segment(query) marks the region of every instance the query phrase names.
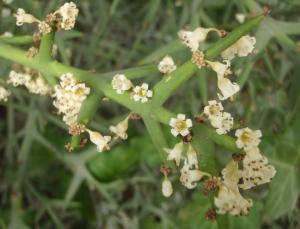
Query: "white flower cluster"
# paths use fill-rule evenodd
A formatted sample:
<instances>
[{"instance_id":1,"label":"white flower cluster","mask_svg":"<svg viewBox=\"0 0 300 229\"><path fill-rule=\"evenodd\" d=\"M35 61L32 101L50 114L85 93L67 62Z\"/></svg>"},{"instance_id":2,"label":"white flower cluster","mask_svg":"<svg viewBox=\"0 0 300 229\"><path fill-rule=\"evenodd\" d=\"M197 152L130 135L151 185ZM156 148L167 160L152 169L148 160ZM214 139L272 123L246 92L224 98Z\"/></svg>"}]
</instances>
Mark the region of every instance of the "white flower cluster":
<instances>
[{"instance_id":1,"label":"white flower cluster","mask_svg":"<svg viewBox=\"0 0 300 229\"><path fill-rule=\"evenodd\" d=\"M11 92L3 87L1 85L0 87L0 103L1 101L5 102L7 101L9 96L10 96Z\"/></svg>"},{"instance_id":2,"label":"white flower cluster","mask_svg":"<svg viewBox=\"0 0 300 229\"><path fill-rule=\"evenodd\" d=\"M65 30L71 30L75 25L76 19L78 15L79 11L77 8L76 4L72 2L68 2L70 3L66 3L57 10L54 14L59 14L61 17L60 27Z\"/></svg>"},{"instance_id":3,"label":"white flower cluster","mask_svg":"<svg viewBox=\"0 0 300 229\"><path fill-rule=\"evenodd\" d=\"M241 89L237 83L233 83L226 77L231 73L230 66L230 62L237 54L240 58L248 55L253 51L256 41L255 37L251 37L248 35L241 37L238 41L228 48L221 53L222 58L225 60L225 64L219 62L215 62L204 60L204 55L202 51L199 51L199 43L205 41L207 34L211 31L216 31L221 38L225 34L224 32L215 28L204 28L200 27L192 31L187 31L183 30L179 31L178 35L182 42L189 48L190 48L193 54L192 58L192 62L200 68L206 65L203 63L205 63L217 73L217 83L218 87L221 92L218 96L220 100L225 100L231 97Z\"/></svg>"},{"instance_id":4,"label":"white flower cluster","mask_svg":"<svg viewBox=\"0 0 300 229\"><path fill-rule=\"evenodd\" d=\"M208 105L204 107L204 113L208 118L210 121L211 125L215 128L216 128L216 132L221 135L221 134L225 134L227 133L232 129L233 125L233 119L230 113L227 112L223 112L223 107L221 103L216 101L217 100L211 100L213 101L208 101Z\"/></svg>"},{"instance_id":5,"label":"white flower cluster","mask_svg":"<svg viewBox=\"0 0 300 229\"><path fill-rule=\"evenodd\" d=\"M41 95L48 95L52 93L52 89L45 79L43 77L39 72L35 72L27 69L25 73L20 73L13 71L10 72L7 82L9 84L11 84L15 87L24 85L28 90L30 92L34 94Z\"/></svg>"},{"instance_id":6,"label":"white flower cluster","mask_svg":"<svg viewBox=\"0 0 300 229\"><path fill-rule=\"evenodd\" d=\"M158 65L158 69L161 73L166 74L166 75L171 73L176 70L177 67L176 66L173 59L171 58L173 57L171 57L167 55L168 56L166 56L160 61Z\"/></svg>"},{"instance_id":7,"label":"white flower cluster","mask_svg":"<svg viewBox=\"0 0 300 229\"><path fill-rule=\"evenodd\" d=\"M116 74L113 78L111 82L112 87L118 94L122 94L126 91L128 91L131 89L132 89L131 98L135 101L139 101L143 103L147 102L153 95L153 94L152 90L149 90L149 85L146 83L144 83L140 86L138 86L133 87L133 86L132 82L123 74Z\"/></svg>"},{"instance_id":8,"label":"white flower cluster","mask_svg":"<svg viewBox=\"0 0 300 229\"><path fill-rule=\"evenodd\" d=\"M36 17L32 15L27 13L24 9L20 8L19 7L14 15L15 18L16 16L16 24L17 26L21 26L25 23L29 24L34 23L38 23L38 28L40 33L44 35L48 34L52 31L52 27L57 26L55 27L61 28L65 30L69 30L73 28L74 28L77 16L78 16L79 11L77 8L76 4L72 2L68 2L70 3L66 3L62 6L56 11L55 12L48 15L46 20L45 21L41 21L36 18Z\"/></svg>"},{"instance_id":9,"label":"white flower cluster","mask_svg":"<svg viewBox=\"0 0 300 229\"><path fill-rule=\"evenodd\" d=\"M76 124L78 114L80 110L82 103L90 93L90 89L83 83L78 83L71 73L65 73L60 78L60 84L54 87L54 92L52 96L54 98L53 105L58 109L58 113L63 115L63 121L69 126Z\"/></svg>"},{"instance_id":10,"label":"white flower cluster","mask_svg":"<svg viewBox=\"0 0 300 229\"><path fill-rule=\"evenodd\" d=\"M187 144L188 148L185 156L182 155L185 151L185 146L183 142L182 141L178 143L171 149L167 148L164 148L164 151L168 154L167 159L168 160L175 161L177 167L179 167L182 159L183 161L184 159L184 164L180 170L180 176L179 180L186 188L191 189L195 188L197 186L197 182L201 180L204 176L206 176L210 177L210 174L207 173L200 170L199 169L199 164L197 156L197 152L194 149L191 144ZM172 193L169 195L165 195L165 193L164 188L168 190L172 190L169 188L171 185L165 174L165 177L162 186L162 192L164 196L169 197ZM165 187L167 185L168 189Z\"/></svg>"},{"instance_id":11,"label":"white flower cluster","mask_svg":"<svg viewBox=\"0 0 300 229\"><path fill-rule=\"evenodd\" d=\"M239 188L248 189L270 182L277 172L274 167L268 164L267 158L262 155L258 147L262 135L260 130L252 130L249 128L244 128L242 129L238 129L235 134L237 138L236 143L237 147L244 149L246 154L242 161L242 167L240 170L237 162L232 160L228 164L222 171L223 179L218 195L215 199L215 204L218 209L218 213L223 214L228 213L232 215L243 215L248 214L248 210L252 205L252 201L248 199L244 199L239 192Z\"/></svg>"},{"instance_id":12,"label":"white flower cluster","mask_svg":"<svg viewBox=\"0 0 300 229\"><path fill-rule=\"evenodd\" d=\"M236 216L243 215L247 215L250 208L253 204L251 199L247 199L243 198L239 191L238 184L239 179L238 174L238 165L236 161L231 160L227 165L222 171L223 179L220 185L218 195L214 200L215 205L219 214L224 214L228 213L228 214Z\"/></svg>"}]
</instances>

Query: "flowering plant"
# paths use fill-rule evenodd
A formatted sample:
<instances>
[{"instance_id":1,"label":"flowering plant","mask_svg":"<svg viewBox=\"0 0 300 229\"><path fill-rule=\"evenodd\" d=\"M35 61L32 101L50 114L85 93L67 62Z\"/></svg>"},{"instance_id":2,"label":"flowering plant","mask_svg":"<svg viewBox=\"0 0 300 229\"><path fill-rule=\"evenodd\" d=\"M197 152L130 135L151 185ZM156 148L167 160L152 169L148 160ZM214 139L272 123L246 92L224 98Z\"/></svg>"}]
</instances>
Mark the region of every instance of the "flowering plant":
<instances>
[{"instance_id":1,"label":"flowering plant","mask_svg":"<svg viewBox=\"0 0 300 229\"><path fill-rule=\"evenodd\" d=\"M276 177L277 168L261 149L262 130L259 125L254 126L246 123L238 122L240 112L231 105L238 101L243 86L240 80L233 79L237 60L255 58L258 54L256 47L258 40L252 32L269 18L267 10L263 10L245 21L231 31L226 31L220 28L196 26L192 29L179 29L177 43L188 56L184 63L168 52L156 58L154 64L125 69L119 69L106 73L97 73L93 70L84 70L78 67L72 67L66 60L67 54L59 56L57 52L63 50L59 34L71 34L84 10L84 4L81 9L73 2L68 2L49 13L42 19L30 12L21 8L16 9L14 15L17 27L24 27L28 24L36 25L36 32L30 36L18 36L4 35L0 37L0 57L17 64L12 65L7 78L0 82L0 99L3 104L9 104L17 95L17 88L22 87L35 96L51 102L52 108L47 107L44 116L50 110L54 110L55 114L50 116L49 120L59 125L70 138L65 143L65 150L63 154L55 148L51 149L56 157L66 165L74 175L62 204L64 209L70 206L82 182L86 180L91 191L96 187L108 202L114 203L108 191L110 187L100 182L106 179L98 165L102 163L104 168L109 168L118 147L129 147L117 157L123 157L117 166L122 167L123 163L129 167L138 162L133 158L142 153L125 144L133 141L129 128L142 122L145 129L154 146L152 154L160 155L159 159L161 179L160 183L161 195L169 201L174 201L184 195L176 195L186 189L193 193L201 189L202 203L207 203L203 215L207 220L220 224L223 215L243 217L248 217L252 208L256 208L254 198L249 191L264 187ZM167 100L174 95L179 88L189 82L191 78L201 78L207 71L215 82L210 85L214 92L198 101L201 106L193 107L193 112L189 112L190 108L176 107L166 108ZM34 127L30 136L26 136L18 157L19 161L26 160L29 151L27 146L35 140L49 149L49 142L40 133L37 120L39 110L29 114L26 128ZM122 116L116 119L112 118L108 123L95 117L102 106L113 106L114 103L122 106ZM156 74L161 78L155 82L151 79L140 81L142 77ZM209 36L215 37L212 43L205 49ZM19 44L27 46L25 50L15 47ZM22 166L19 174L31 168ZM219 156L224 151L229 153L227 157ZM221 157L221 167L217 162L216 157ZM18 186L13 186L14 191L21 192ZM37 102L32 102L30 109L34 107ZM246 19L238 15L238 21ZM27 186L35 192L33 185Z\"/></svg>"}]
</instances>

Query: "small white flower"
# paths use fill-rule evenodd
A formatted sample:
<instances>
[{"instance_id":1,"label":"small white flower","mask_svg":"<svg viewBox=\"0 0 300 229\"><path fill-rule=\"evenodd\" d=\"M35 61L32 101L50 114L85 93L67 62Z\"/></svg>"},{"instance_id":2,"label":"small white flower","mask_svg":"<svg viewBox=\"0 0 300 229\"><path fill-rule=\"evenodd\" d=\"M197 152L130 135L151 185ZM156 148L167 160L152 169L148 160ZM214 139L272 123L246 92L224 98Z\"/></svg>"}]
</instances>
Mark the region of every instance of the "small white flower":
<instances>
[{"instance_id":1,"label":"small white flower","mask_svg":"<svg viewBox=\"0 0 300 229\"><path fill-rule=\"evenodd\" d=\"M133 90L133 96L132 96L135 102L136 101L141 101L143 103L147 102L149 98L153 96L153 92L147 88L149 87L147 83L144 83L140 86L135 86Z\"/></svg>"},{"instance_id":2,"label":"small white flower","mask_svg":"<svg viewBox=\"0 0 300 229\"><path fill-rule=\"evenodd\" d=\"M216 31L221 36L220 31L214 28L205 28L199 27L193 31L190 31L182 30L178 32L178 35L183 44L190 48L192 52L193 52L197 51L199 47L199 43L205 41L206 38L208 33L211 31Z\"/></svg>"},{"instance_id":3,"label":"small white flower","mask_svg":"<svg viewBox=\"0 0 300 229\"><path fill-rule=\"evenodd\" d=\"M173 60L170 56L166 55L168 56L166 56L159 62L158 69L161 73L165 74L169 74L175 70L176 70L176 66Z\"/></svg>"},{"instance_id":4,"label":"small white flower","mask_svg":"<svg viewBox=\"0 0 300 229\"><path fill-rule=\"evenodd\" d=\"M245 128L236 130L235 135L237 137L236 144L238 148L243 148L246 152L252 148L258 146L261 140L260 139L262 136L262 134L260 130L251 130L251 129L247 127Z\"/></svg>"},{"instance_id":5,"label":"small white flower","mask_svg":"<svg viewBox=\"0 0 300 229\"><path fill-rule=\"evenodd\" d=\"M232 83L228 78L224 78L228 75L231 74L230 66L230 62L229 61L225 61L225 64L219 63L221 62L216 62L206 61L215 72L217 73L218 81L217 80L218 87L222 94L218 94L219 99L221 100L225 100L237 93L240 89L239 85L236 83Z\"/></svg>"},{"instance_id":6,"label":"small white flower","mask_svg":"<svg viewBox=\"0 0 300 229\"><path fill-rule=\"evenodd\" d=\"M180 171L181 175L180 177L180 181L186 188L191 189L195 188L197 185L197 181L199 181L205 176L206 176L210 177L211 175L205 172L203 172L197 169L191 169L189 164L188 163L186 159L184 162L184 165Z\"/></svg>"},{"instance_id":7,"label":"small white flower","mask_svg":"<svg viewBox=\"0 0 300 229\"><path fill-rule=\"evenodd\" d=\"M169 125L172 127L171 132L175 137L179 135L179 134L184 137L188 135L190 133L189 129L192 127L192 123L191 119L186 119L186 116L183 114L179 114L178 113L177 118L171 118Z\"/></svg>"},{"instance_id":8,"label":"small white flower","mask_svg":"<svg viewBox=\"0 0 300 229\"><path fill-rule=\"evenodd\" d=\"M163 181L162 184L162 192L165 197L170 197L172 195L173 191L172 184L170 180L169 180L167 176L165 176Z\"/></svg>"},{"instance_id":9,"label":"small white flower","mask_svg":"<svg viewBox=\"0 0 300 229\"><path fill-rule=\"evenodd\" d=\"M251 199L247 199L243 198L239 192L240 191L235 191L235 190L228 187L224 184L222 184L219 189L218 196L214 198L214 203L217 208L217 213L222 214L227 214L227 213L234 216L247 215L249 211L250 207L252 207L253 204Z\"/></svg>"},{"instance_id":10,"label":"small white flower","mask_svg":"<svg viewBox=\"0 0 300 229\"><path fill-rule=\"evenodd\" d=\"M20 8L18 8L16 14L14 14L14 17L16 17L16 24L17 26L21 26L25 23L29 23L29 24L31 23L38 22L38 21L33 15L29 14L26 13L24 9Z\"/></svg>"},{"instance_id":11,"label":"small white flower","mask_svg":"<svg viewBox=\"0 0 300 229\"><path fill-rule=\"evenodd\" d=\"M221 103L219 101L219 103L215 100L210 100L212 101L208 101L208 105L204 107L204 114L206 114L207 115L209 119L213 119L222 115L222 112L224 108L223 107Z\"/></svg>"},{"instance_id":12,"label":"small white flower","mask_svg":"<svg viewBox=\"0 0 300 229\"><path fill-rule=\"evenodd\" d=\"M270 182L273 177L275 176L276 172L275 168L272 166L268 164L268 159L260 154L259 149L257 148L252 148L251 150L247 151L246 155L243 161L243 169L240 173L240 177L242 178L242 184L239 185L239 187L245 189L249 189L256 186Z\"/></svg>"},{"instance_id":13,"label":"small white flower","mask_svg":"<svg viewBox=\"0 0 300 229\"><path fill-rule=\"evenodd\" d=\"M233 119L230 113L226 112L223 112L222 115L216 118L212 119L211 123L213 127L217 128L216 129L216 132L220 135L226 134L227 133L232 129L233 125Z\"/></svg>"},{"instance_id":14,"label":"small white flower","mask_svg":"<svg viewBox=\"0 0 300 229\"><path fill-rule=\"evenodd\" d=\"M103 152L105 150L110 150L110 148L108 144L111 140L111 137L109 136L103 136L98 132L92 131L88 129L85 130L88 132L90 139L90 141L94 143L97 147L97 151L99 152Z\"/></svg>"},{"instance_id":15,"label":"small white flower","mask_svg":"<svg viewBox=\"0 0 300 229\"><path fill-rule=\"evenodd\" d=\"M187 153L187 158L188 164L191 169L198 169L198 165L199 161L198 163L197 153L191 145L190 143Z\"/></svg>"},{"instance_id":16,"label":"small white flower","mask_svg":"<svg viewBox=\"0 0 300 229\"><path fill-rule=\"evenodd\" d=\"M254 49L254 45L256 44L256 41L255 37L251 37L248 35L241 37L238 41L228 48L221 53L222 58L227 60L231 60L237 55L240 57L244 57L249 55Z\"/></svg>"},{"instance_id":17,"label":"small white flower","mask_svg":"<svg viewBox=\"0 0 300 229\"><path fill-rule=\"evenodd\" d=\"M246 16L245 14L241 13L237 13L236 15L235 13L235 18L240 24L244 23Z\"/></svg>"},{"instance_id":18,"label":"small white flower","mask_svg":"<svg viewBox=\"0 0 300 229\"><path fill-rule=\"evenodd\" d=\"M175 161L177 168L180 164L181 158L183 157L181 157L183 150L183 146L184 148L183 142L182 142L175 144L176 145L172 148L174 149L164 148L165 153L166 151L168 155L167 160L175 160Z\"/></svg>"},{"instance_id":19,"label":"small white flower","mask_svg":"<svg viewBox=\"0 0 300 229\"><path fill-rule=\"evenodd\" d=\"M2 101L6 102L7 101L9 96L10 96L11 92L3 87L1 85L0 87L0 101Z\"/></svg>"},{"instance_id":20,"label":"small white flower","mask_svg":"<svg viewBox=\"0 0 300 229\"><path fill-rule=\"evenodd\" d=\"M125 119L120 122L115 126L110 126L110 131L114 133L117 137L119 137L124 140L127 139L128 135L127 136L128 122L130 115L125 118Z\"/></svg>"},{"instance_id":21,"label":"small white flower","mask_svg":"<svg viewBox=\"0 0 300 229\"><path fill-rule=\"evenodd\" d=\"M125 75L121 74L116 74L113 78L111 83L113 88L118 94L122 94L126 91L130 89L132 86L132 82L128 79L127 79Z\"/></svg>"}]
</instances>

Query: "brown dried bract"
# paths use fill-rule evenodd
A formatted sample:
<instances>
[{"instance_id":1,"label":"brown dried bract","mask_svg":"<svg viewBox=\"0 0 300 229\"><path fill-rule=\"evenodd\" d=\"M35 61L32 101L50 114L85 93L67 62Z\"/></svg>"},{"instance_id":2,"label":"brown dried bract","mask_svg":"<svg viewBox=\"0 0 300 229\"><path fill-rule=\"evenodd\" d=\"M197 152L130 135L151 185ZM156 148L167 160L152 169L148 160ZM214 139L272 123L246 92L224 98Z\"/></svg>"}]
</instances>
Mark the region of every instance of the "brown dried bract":
<instances>
[{"instance_id":1,"label":"brown dried bract","mask_svg":"<svg viewBox=\"0 0 300 229\"><path fill-rule=\"evenodd\" d=\"M160 171L163 175L167 176L170 172L171 171L170 168L166 167L168 166L163 165L160 167Z\"/></svg>"},{"instance_id":2,"label":"brown dried bract","mask_svg":"<svg viewBox=\"0 0 300 229\"><path fill-rule=\"evenodd\" d=\"M77 136L84 132L86 129L86 127L82 124L76 123L72 125L69 128L69 134L71 134L73 136Z\"/></svg>"},{"instance_id":3,"label":"brown dried bract","mask_svg":"<svg viewBox=\"0 0 300 229\"><path fill-rule=\"evenodd\" d=\"M206 220L210 221L214 221L216 218L216 213L215 209L211 208L207 210L205 214L205 216Z\"/></svg>"},{"instance_id":4,"label":"brown dried bract","mask_svg":"<svg viewBox=\"0 0 300 229\"><path fill-rule=\"evenodd\" d=\"M235 153L232 155L232 159L237 162L239 162L243 160L245 156L244 154L239 154Z\"/></svg>"},{"instance_id":5,"label":"brown dried bract","mask_svg":"<svg viewBox=\"0 0 300 229\"><path fill-rule=\"evenodd\" d=\"M218 178L214 177L211 177L204 181L204 187L205 191L209 192L211 191L215 191L217 190L219 186L219 182Z\"/></svg>"},{"instance_id":6,"label":"brown dried bract","mask_svg":"<svg viewBox=\"0 0 300 229\"><path fill-rule=\"evenodd\" d=\"M130 119L133 120L140 120L141 118L141 117L138 113L134 112L132 112L130 116Z\"/></svg>"}]
</instances>

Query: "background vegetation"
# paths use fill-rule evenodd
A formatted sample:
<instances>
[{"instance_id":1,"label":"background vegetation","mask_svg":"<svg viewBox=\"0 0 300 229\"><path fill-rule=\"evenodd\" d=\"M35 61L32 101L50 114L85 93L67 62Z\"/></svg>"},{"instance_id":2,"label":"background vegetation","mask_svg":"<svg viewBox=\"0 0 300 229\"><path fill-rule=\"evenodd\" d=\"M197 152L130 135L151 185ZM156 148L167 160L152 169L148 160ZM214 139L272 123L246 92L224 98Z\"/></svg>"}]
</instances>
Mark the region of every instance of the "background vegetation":
<instances>
[{"instance_id":1,"label":"background vegetation","mask_svg":"<svg viewBox=\"0 0 300 229\"><path fill-rule=\"evenodd\" d=\"M179 66L190 57L190 52L177 40L177 31L182 28L194 28L200 25L207 27L217 27L230 31L239 25L235 18L235 13L256 14L267 4L272 13L255 31L257 53L251 57L236 59L233 64L238 82L243 88L234 102L227 102L225 106L241 123L255 129L262 129L264 135L262 145L263 150L277 170L274 180L268 184L245 193L256 201L248 217L219 217L218 223L205 220L204 214L210 206L201 186L189 192L176 181L174 188L175 192L169 200L161 196L160 156L146 131L142 121L130 122L129 140L113 148L109 154L98 154L92 146L69 153L64 146L70 140L64 125L54 113L50 98L35 97L22 88L13 89L13 98L0 106L0 228L192 228L300 228L300 212L299 203L300 181L299 177L300 151L299 133L300 127L299 109L300 99L300 67L299 20L300 2L296 0L277 1L199 0L176 1L168 0L135 1L131 0L84 0L76 2L81 9L75 30L58 33L54 41L58 46L58 59L66 64L103 73L140 65L157 63L166 54L172 55ZM177 91L165 105L174 112L185 112L191 117L197 114L208 100L214 98L216 81L212 71L201 72L201 77L196 74ZM113 102L103 101L91 124L93 128L105 132L110 124L115 123L129 111ZM63 1L51 1L16 0L10 5L0 4L1 9L9 8L13 11L21 7L40 17L62 5ZM202 147L208 154L215 155L219 172L230 156L230 152L212 143L207 135L203 137ZM17 35L32 34L32 26L15 27L15 18L0 16L0 33L9 31ZM0 75L3 80L16 64L0 59ZM146 81L151 85L160 80L161 74L155 73L140 79L137 74L136 81ZM164 132L171 144L172 138L167 127ZM212 36L204 48L216 39Z\"/></svg>"}]
</instances>

